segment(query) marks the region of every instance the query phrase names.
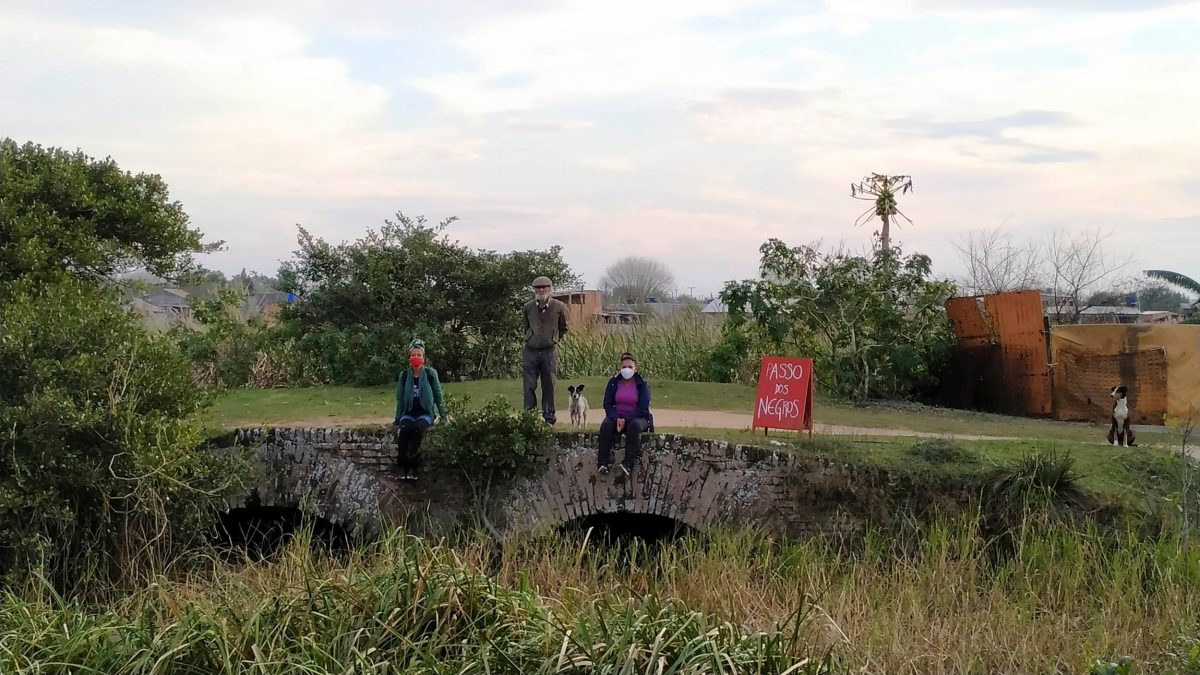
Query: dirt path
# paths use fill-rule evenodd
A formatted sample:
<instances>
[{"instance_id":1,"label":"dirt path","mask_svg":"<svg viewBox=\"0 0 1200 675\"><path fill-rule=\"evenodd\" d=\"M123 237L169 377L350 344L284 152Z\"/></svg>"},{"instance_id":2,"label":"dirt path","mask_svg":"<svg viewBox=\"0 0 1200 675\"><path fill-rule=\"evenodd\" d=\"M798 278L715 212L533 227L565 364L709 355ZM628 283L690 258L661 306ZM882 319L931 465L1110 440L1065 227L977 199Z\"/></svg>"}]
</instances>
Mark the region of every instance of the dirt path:
<instances>
[{"instance_id":1,"label":"dirt path","mask_svg":"<svg viewBox=\"0 0 1200 675\"><path fill-rule=\"evenodd\" d=\"M655 424L659 427L682 428L748 430L752 424L752 415L725 412L654 409ZM817 423L814 433L826 435L909 437L936 438L950 438L964 440L1015 440L1015 437L993 436L924 432L896 429L839 426ZM393 420L389 417L368 417L356 418L338 417L291 420L271 424L280 427L341 427L389 424ZM597 415L594 410L589 421L589 428L596 428L603 413ZM559 428L565 430L569 428L566 419L560 418Z\"/></svg>"}]
</instances>

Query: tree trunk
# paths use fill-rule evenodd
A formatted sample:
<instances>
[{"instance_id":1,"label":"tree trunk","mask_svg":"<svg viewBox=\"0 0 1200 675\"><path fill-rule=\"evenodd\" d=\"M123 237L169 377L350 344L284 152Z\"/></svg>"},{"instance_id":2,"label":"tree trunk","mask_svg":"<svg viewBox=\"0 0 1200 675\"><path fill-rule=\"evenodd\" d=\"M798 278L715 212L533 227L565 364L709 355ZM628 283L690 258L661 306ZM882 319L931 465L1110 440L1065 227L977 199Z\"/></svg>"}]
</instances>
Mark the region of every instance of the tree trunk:
<instances>
[{"instance_id":1,"label":"tree trunk","mask_svg":"<svg viewBox=\"0 0 1200 675\"><path fill-rule=\"evenodd\" d=\"M881 215L882 224L881 235L881 249L885 251L890 250L890 227L889 214L885 213Z\"/></svg>"}]
</instances>

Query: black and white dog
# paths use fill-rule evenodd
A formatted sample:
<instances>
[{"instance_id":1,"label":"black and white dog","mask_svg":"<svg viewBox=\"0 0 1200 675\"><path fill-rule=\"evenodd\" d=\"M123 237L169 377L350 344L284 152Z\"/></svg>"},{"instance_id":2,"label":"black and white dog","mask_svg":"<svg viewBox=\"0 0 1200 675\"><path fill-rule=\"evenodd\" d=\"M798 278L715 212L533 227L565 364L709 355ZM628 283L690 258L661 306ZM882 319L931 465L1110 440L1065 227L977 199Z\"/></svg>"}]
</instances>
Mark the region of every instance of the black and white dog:
<instances>
[{"instance_id":1,"label":"black and white dog","mask_svg":"<svg viewBox=\"0 0 1200 675\"><path fill-rule=\"evenodd\" d=\"M568 386L570 419L572 426L576 428L581 428L585 426L587 422L587 416L589 408L587 399L583 394L585 385L579 384L578 386Z\"/></svg>"},{"instance_id":2,"label":"black and white dog","mask_svg":"<svg viewBox=\"0 0 1200 675\"><path fill-rule=\"evenodd\" d=\"M1131 415L1127 395L1127 388L1123 385L1112 387L1110 394L1114 401L1113 409L1111 417L1111 426L1108 436L1109 443L1114 446L1122 445L1126 447L1136 447L1134 433L1131 427L1130 420Z\"/></svg>"}]
</instances>

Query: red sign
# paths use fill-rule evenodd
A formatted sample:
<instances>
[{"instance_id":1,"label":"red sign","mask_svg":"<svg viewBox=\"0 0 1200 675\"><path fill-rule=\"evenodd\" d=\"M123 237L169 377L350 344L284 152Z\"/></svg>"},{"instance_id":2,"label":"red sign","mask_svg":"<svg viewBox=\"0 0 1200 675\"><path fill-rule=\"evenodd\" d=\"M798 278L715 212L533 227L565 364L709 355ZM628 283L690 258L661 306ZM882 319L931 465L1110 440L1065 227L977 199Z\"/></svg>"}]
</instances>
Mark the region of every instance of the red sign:
<instances>
[{"instance_id":1,"label":"red sign","mask_svg":"<svg viewBox=\"0 0 1200 675\"><path fill-rule=\"evenodd\" d=\"M762 359L752 427L766 429L812 430L812 405L813 393L812 360L808 358L788 358L767 356Z\"/></svg>"}]
</instances>

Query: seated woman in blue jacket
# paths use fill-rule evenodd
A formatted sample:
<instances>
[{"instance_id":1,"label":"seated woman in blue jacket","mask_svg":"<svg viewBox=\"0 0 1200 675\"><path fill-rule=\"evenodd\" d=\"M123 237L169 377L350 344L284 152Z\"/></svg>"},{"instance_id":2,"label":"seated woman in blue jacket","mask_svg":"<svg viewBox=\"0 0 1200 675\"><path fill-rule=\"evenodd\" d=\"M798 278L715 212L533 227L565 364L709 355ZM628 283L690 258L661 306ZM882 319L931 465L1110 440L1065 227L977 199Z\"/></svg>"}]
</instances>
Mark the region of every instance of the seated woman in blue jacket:
<instances>
[{"instance_id":1,"label":"seated woman in blue jacket","mask_svg":"<svg viewBox=\"0 0 1200 675\"><path fill-rule=\"evenodd\" d=\"M612 463L612 448L617 436L625 434L625 450L621 468L626 476L630 475L640 455L641 434L653 430L653 417L650 411L651 395L649 386L637 371L636 359L630 353L623 353L620 359L620 370L607 384L604 396L604 406L606 417L600 425L598 455L599 472L608 473Z\"/></svg>"},{"instance_id":2,"label":"seated woman in blue jacket","mask_svg":"<svg viewBox=\"0 0 1200 675\"><path fill-rule=\"evenodd\" d=\"M409 349L409 367L401 372L398 378L396 397L397 403L394 424L398 429L397 437L398 455L398 468L401 480L416 480L419 467L419 451L425 432L438 417L445 421L446 411L440 381L436 370L425 364L425 346L422 340L414 338Z\"/></svg>"}]
</instances>

